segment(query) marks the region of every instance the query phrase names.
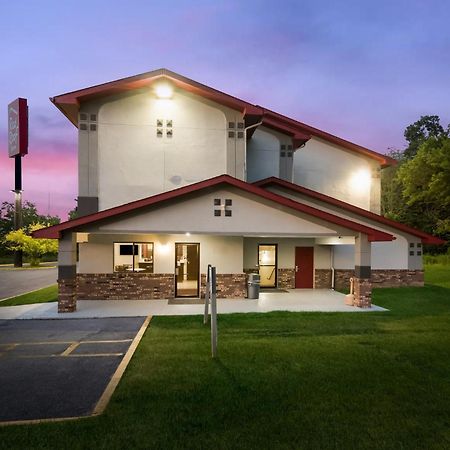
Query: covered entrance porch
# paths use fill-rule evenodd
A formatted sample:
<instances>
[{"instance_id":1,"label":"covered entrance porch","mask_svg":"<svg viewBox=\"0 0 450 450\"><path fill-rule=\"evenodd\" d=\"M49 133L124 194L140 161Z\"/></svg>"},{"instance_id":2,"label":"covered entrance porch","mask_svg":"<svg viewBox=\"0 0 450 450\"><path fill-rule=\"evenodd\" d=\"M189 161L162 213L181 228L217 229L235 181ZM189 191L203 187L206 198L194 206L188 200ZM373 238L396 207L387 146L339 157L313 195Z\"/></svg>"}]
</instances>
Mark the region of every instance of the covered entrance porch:
<instances>
[{"instance_id":1,"label":"covered entrance porch","mask_svg":"<svg viewBox=\"0 0 450 450\"><path fill-rule=\"evenodd\" d=\"M264 274L268 287L286 289L317 287L317 270L322 269L330 270L330 260L326 245L319 245L318 239L327 238L339 239L343 237L354 240L355 306L370 307L371 242L391 240L393 236L380 231L285 198L227 176L222 176L60 224L35 232L35 237L59 238L58 280L60 312L75 312L78 300L163 300L181 296L203 297L207 264L217 267L218 298L245 299L248 273L256 271Z\"/></svg>"}]
</instances>

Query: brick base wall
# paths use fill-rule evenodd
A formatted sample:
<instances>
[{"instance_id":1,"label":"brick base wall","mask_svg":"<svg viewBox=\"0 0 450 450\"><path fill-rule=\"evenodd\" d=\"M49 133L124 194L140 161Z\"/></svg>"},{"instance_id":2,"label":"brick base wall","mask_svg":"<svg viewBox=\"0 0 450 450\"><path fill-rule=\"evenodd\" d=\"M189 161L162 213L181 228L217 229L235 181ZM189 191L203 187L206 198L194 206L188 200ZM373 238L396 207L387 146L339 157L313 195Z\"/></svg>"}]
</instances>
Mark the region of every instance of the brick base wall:
<instances>
[{"instance_id":1,"label":"brick base wall","mask_svg":"<svg viewBox=\"0 0 450 450\"><path fill-rule=\"evenodd\" d=\"M58 313L72 312L76 311L76 279L58 279Z\"/></svg>"},{"instance_id":2,"label":"brick base wall","mask_svg":"<svg viewBox=\"0 0 450 450\"><path fill-rule=\"evenodd\" d=\"M246 273L230 274L222 274L216 273L217 289L217 298L245 298L247 293L247 286L246 288L247 277ZM201 297L205 297L206 283L206 274L201 274L201 286L200 293Z\"/></svg>"},{"instance_id":3,"label":"brick base wall","mask_svg":"<svg viewBox=\"0 0 450 450\"><path fill-rule=\"evenodd\" d=\"M331 285L332 273L331 269L315 269L314 274L314 288L319 289L331 289Z\"/></svg>"},{"instance_id":4,"label":"brick base wall","mask_svg":"<svg viewBox=\"0 0 450 450\"><path fill-rule=\"evenodd\" d=\"M371 300L372 284L370 279L363 279L354 277L354 295L355 299L354 302L354 306L365 308L369 308L371 305Z\"/></svg>"},{"instance_id":5,"label":"brick base wall","mask_svg":"<svg viewBox=\"0 0 450 450\"><path fill-rule=\"evenodd\" d=\"M424 286L424 274L423 270L394 269L390 270L372 269L371 276L372 287L376 288L387 287L421 286ZM350 278L355 276L354 270L335 269L335 289L340 290L349 289L349 282ZM330 282L329 287L331 287L331 274L330 277Z\"/></svg>"},{"instance_id":6,"label":"brick base wall","mask_svg":"<svg viewBox=\"0 0 450 450\"><path fill-rule=\"evenodd\" d=\"M278 287L282 289L294 289L295 287L295 269L278 269L277 277Z\"/></svg>"},{"instance_id":7,"label":"brick base wall","mask_svg":"<svg viewBox=\"0 0 450 450\"><path fill-rule=\"evenodd\" d=\"M175 283L173 274L156 274L148 273L144 274L136 273L110 273L106 274L77 274L77 299L102 300L147 300L173 298L175 293L174 291Z\"/></svg>"}]
</instances>

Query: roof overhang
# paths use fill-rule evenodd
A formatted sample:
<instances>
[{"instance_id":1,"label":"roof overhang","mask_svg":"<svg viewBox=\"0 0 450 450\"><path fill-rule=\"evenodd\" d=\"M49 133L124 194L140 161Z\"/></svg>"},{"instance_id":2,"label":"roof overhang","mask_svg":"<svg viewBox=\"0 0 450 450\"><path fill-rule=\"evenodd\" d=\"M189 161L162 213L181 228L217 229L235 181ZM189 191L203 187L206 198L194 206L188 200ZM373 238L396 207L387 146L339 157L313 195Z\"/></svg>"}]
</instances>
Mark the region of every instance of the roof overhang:
<instances>
[{"instance_id":1,"label":"roof overhang","mask_svg":"<svg viewBox=\"0 0 450 450\"><path fill-rule=\"evenodd\" d=\"M358 215L363 219L369 219L379 223L420 238L424 244L443 245L446 241L417 229L374 213L318 192L276 177L270 177L253 183L254 185L265 189L271 186L278 186L306 196L340 208Z\"/></svg>"},{"instance_id":2,"label":"roof overhang","mask_svg":"<svg viewBox=\"0 0 450 450\"><path fill-rule=\"evenodd\" d=\"M396 160L318 129L259 106L250 103L200 83L164 68L82 89L55 96L50 98L51 102L78 128L78 114L81 103L105 97L129 92L147 87L151 87L162 79L169 80L174 86L178 88L238 111L243 114L246 128L262 121L263 125L291 136L294 148L298 148L313 136L317 137L356 153L377 161L383 167L397 164ZM250 138L255 128L248 129L247 137Z\"/></svg>"},{"instance_id":3,"label":"roof overhang","mask_svg":"<svg viewBox=\"0 0 450 450\"><path fill-rule=\"evenodd\" d=\"M252 194L264 200L268 200L288 209L314 217L327 223L342 227L356 233L361 233L367 235L369 241L390 241L396 238L392 235L352 221L284 197L227 175L220 176L156 195L99 212L35 231L32 237L56 239L61 237L64 232L70 232L83 231L86 227L116 218L120 218L129 213L149 208L161 206L175 199L179 200L196 193L215 187L225 186L237 188L244 192Z\"/></svg>"}]
</instances>

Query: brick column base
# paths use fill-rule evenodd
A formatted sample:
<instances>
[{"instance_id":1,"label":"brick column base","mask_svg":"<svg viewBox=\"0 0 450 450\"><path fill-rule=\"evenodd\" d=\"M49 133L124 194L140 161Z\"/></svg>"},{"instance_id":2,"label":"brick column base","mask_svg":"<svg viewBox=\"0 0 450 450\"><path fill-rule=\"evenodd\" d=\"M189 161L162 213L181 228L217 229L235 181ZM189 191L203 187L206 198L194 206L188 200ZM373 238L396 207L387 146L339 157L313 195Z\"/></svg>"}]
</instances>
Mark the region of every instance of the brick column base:
<instances>
[{"instance_id":1,"label":"brick column base","mask_svg":"<svg viewBox=\"0 0 450 450\"><path fill-rule=\"evenodd\" d=\"M362 278L358 278L354 277L354 294L355 298L354 305L363 308L367 308L371 307L371 298L372 284L370 279Z\"/></svg>"},{"instance_id":2,"label":"brick column base","mask_svg":"<svg viewBox=\"0 0 450 450\"><path fill-rule=\"evenodd\" d=\"M76 279L58 279L58 313L72 312L76 311Z\"/></svg>"}]
</instances>

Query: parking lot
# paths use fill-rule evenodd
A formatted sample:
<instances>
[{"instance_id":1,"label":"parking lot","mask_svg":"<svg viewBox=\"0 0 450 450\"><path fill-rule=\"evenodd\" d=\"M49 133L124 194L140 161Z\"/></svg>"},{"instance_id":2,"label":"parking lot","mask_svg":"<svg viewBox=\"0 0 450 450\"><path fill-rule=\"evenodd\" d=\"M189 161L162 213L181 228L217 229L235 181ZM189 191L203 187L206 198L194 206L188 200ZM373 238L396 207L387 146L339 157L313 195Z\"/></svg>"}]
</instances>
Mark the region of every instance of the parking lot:
<instances>
[{"instance_id":1,"label":"parking lot","mask_svg":"<svg viewBox=\"0 0 450 450\"><path fill-rule=\"evenodd\" d=\"M0 320L0 422L11 421L85 416L91 414L116 370L144 322L144 317L121 318L46 320Z\"/></svg>"}]
</instances>

